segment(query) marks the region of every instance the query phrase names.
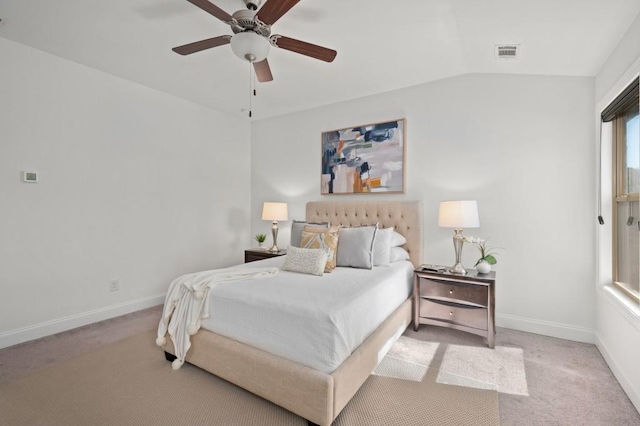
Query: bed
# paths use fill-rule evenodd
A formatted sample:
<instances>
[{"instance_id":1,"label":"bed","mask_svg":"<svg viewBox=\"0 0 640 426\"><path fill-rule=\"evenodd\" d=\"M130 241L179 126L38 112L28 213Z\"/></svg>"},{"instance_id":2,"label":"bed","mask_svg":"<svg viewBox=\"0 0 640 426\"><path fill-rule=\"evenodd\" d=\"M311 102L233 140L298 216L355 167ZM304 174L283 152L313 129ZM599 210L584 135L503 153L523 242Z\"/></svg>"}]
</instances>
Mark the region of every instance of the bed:
<instances>
[{"instance_id":1,"label":"bed","mask_svg":"<svg viewBox=\"0 0 640 426\"><path fill-rule=\"evenodd\" d=\"M336 358L326 365L307 362L304 355L293 356L280 356L246 343L225 336L225 324L203 324L203 328L191 338L191 347L186 357L186 361L218 376L307 419L309 423L327 426L334 420L375 368L393 342L401 335L411 322L411 298L409 289L399 302L399 306L383 318L381 324L373 330L362 331L366 336L362 342L356 341L358 347L345 349L342 344L332 342L316 343L325 346L335 345ZM368 201L334 202L319 201L306 203L306 222L329 222L333 225L353 226L378 224L384 228L393 227L408 240L403 247L409 254L411 263L416 266L422 262L422 209L419 202L407 201ZM321 278L350 280L348 271L336 271ZM250 318L231 318L228 322L260 323L260 314ZM406 269L402 272L393 272L392 268L374 267L374 273L381 274L407 273ZM315 350L310 342L303 345L301 353L312 354ZM163 348L169 360L174 351L170 341ZM254 263L275 264L283 260L276 258ZM362 306L347 306L346 311L358 311ZM227 300L229 312L234 311L233 304ZM225 303L216 307L220 310L224 309ZM338 354L346 350L350 351L345 355Z\"/></svg>"}]
</instances>

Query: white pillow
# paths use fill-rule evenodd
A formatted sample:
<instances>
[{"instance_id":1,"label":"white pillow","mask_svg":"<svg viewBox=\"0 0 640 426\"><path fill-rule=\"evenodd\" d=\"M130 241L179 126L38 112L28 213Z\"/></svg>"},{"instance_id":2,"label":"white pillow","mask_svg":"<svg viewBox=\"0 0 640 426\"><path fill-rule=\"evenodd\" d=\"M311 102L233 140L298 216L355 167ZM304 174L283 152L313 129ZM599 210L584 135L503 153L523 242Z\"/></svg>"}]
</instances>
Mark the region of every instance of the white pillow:
<instances>
[{"instance_id":1,"label":"white pillow","mask_svg":"<svg viewBox=\"0 0 640 426\"><path fill-rule=\"evenodd\" d=\"M390 266L390 258L394 228L390 228L378 229L375 236L373 255L373 266Z\"/></svg>"},{"instance_id":2,"label":"white pillow","mask_svg":"<svg viewBox=\"0 0 640 426\"><path fill-rule=\"evenodd\" d=\"M377 229L377 225L354 227L341 227L339 233L337 259L337 266L342 266L367 269L372 269L373 265L373 247Z\"/></svg>"},{"instance_id":3,"label":"white pillow","mask_svg":"<svg viewBox=\"0 0 640 426\"><path fill-rule=\"evenodd\" d=\"M301 238L303 230L306 226L324 228L329 228L329 222L317 223L308 223L305 221L299 221L293 220L291 225L290 246L297 247L301 247Z\"/></svg>"},{"instance_id":4,"label":"white pillow","mask_svg":"<svg viewBox=\"0 0 640 426\"><path fill-rule=\"evenodd\" d=\"M392 247L398 247L404 245L407 241L405 237L401 234L394 230L393 234L392 243Z\"/></svg>"},{"instance_id":5,"label":"white pillow","mask_svg":"<svg viewBox=\"0 0 640 426\"><path fill-rule=\"evenodd\" d=\"M327 259L327 252L323 249L309 249L299 248L291 246L288 250L282 270L306 274L321 276L323 275Z\"/></svg>"},{"instance_id":6,"label":"white pillow","mask_svg":"<svg viewBox=\"0 0 640 426\"><path fill-rule=\"evenodd\" d=\"M403 260L410 260L410 257L408 252L404 249L400 247L392 247L390 255L390 262L395 262Z\"/></svg>"}]
</instances>

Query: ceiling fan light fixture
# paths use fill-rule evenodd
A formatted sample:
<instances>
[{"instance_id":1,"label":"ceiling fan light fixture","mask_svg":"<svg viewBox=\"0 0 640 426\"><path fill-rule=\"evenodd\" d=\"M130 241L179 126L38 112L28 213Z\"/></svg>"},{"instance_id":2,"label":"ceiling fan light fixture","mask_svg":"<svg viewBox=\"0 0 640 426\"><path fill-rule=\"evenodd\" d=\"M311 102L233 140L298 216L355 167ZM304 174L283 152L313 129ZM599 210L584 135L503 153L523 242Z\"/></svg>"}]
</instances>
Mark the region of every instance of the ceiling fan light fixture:
<instances>
[{"instance_id":1,"label":"ceiling fan light fixture","mask_svg":"<svg viewBox=\"0 0 640 426\"><path fill-rule=\"evenodd\" d=\"M251 31L245 31L234 35L231 39L231 48L235 55L241 59L251 62L259 62L265 59L269 52L270 44L266 38Z\"/></svg>"}]
</instances>

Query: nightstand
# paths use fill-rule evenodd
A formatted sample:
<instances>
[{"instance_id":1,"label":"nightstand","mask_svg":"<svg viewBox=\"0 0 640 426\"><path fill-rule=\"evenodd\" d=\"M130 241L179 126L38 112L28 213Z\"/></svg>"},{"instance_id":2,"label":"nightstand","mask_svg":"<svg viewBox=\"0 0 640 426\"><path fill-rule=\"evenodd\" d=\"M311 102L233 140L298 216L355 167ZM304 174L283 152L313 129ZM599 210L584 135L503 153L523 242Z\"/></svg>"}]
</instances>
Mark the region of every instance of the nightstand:
<instances>
[{"instance_id":1,"label":"nightstand","mask_svg":"<svg viewBox=\"0 0 640 426\"><path fill-rule=\"evenodd\" d=\"M256 261L279 256L286 255L286 250L280 250L277 252L271 252L267 249L246 249L244 257L244 263Z\"/></svg>"},{"instance_id":2,"label":"nightstand","mask_svg":"<svg viewBox=\"0 0 640 426\"><path fill-rule=\"evenodd\" d=\"M452 274L446 271L440 272L425 271L420 268L414 271L413 312L414 331L418 330L420 324L434 325L456 329L486 337L489 348L494 348L495 326L495 272L480 274L474 269L468 269L467 275L460 275Z\"/></svg>"}]
</instances>

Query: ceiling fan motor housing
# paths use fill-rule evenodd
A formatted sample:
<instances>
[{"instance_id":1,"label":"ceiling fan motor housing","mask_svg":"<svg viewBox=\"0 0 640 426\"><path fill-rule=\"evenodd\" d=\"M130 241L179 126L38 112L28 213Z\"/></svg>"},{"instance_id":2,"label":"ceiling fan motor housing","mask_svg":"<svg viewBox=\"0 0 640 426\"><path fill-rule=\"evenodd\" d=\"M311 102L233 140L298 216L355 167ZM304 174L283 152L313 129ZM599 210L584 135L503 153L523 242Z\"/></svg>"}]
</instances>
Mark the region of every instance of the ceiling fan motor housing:
<instances>
[{"instance_id":1,"label":"ceiling fan motor housing","mask_svg":"<svg viewBox=\"0 0 640 426\"><path fill-rule=\"evenodd\" d=\"M231 28L234 33L240 33L249 30L265 37L268 37L271 33L269 24L268 26L256 20L255 19L256 12L248 9L242 9L244 10L239 10L233 13L232 17L237 25L232 25Z\"/></svg>"}]
</instances>

